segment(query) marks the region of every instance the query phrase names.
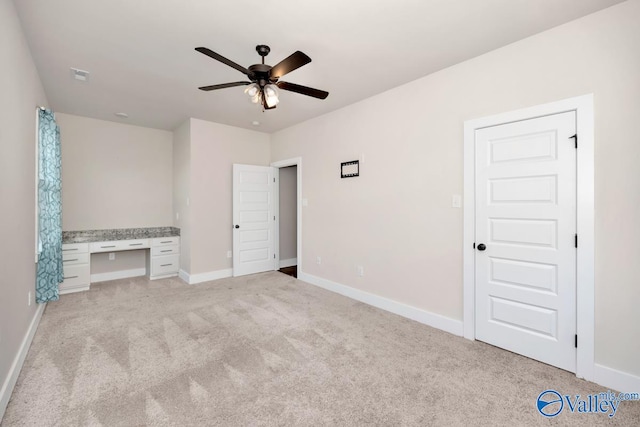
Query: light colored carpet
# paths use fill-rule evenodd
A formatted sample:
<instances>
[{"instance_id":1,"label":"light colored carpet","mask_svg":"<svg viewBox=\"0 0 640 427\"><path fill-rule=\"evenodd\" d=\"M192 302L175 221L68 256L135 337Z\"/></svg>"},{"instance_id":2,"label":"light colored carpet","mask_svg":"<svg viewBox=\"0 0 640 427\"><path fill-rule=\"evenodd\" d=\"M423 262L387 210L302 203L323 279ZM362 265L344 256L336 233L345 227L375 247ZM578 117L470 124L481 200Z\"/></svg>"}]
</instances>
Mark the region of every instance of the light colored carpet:
<instances>
[{"instance_id":1,"label":"light colored carpet","mask_svg":"<svg viewBox=\"0 0 640 427\"><path fill-rule=\"evenodd\" d=\"M640 425L640 403L624 401L613 419L598 414L573 414L566 411L553 420L543 419L534 406L539 393L550 388L569 394L586 394L607 391L602 386L576 379L574 375L479 342L471 342L332 293L276 272L187 286L176 278L150 282L142 277L95 284L89 292L67 295L47 306L2 424L6 426L64 426L87 425L121 426L296 425L509 425Z\"/></svg>"}]
</instances>

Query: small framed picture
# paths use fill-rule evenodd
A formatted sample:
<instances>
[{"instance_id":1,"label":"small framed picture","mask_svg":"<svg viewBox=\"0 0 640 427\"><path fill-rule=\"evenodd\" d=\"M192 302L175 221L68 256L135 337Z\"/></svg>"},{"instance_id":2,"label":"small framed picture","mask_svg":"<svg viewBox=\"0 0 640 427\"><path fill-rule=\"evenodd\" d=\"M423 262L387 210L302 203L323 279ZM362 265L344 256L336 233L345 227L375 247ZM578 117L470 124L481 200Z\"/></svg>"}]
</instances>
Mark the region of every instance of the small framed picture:
<instances>
[{"instance_id":1,"label":"small framed picture","mask_svg":"<svg viewBox=\"0 0 640 427\"><path fill-rule=\"evenodd\" d=\"M359 176L359 160L353 160L355 161L341 162L341 178L355 177Z\"/></svg>"}]
</instances>

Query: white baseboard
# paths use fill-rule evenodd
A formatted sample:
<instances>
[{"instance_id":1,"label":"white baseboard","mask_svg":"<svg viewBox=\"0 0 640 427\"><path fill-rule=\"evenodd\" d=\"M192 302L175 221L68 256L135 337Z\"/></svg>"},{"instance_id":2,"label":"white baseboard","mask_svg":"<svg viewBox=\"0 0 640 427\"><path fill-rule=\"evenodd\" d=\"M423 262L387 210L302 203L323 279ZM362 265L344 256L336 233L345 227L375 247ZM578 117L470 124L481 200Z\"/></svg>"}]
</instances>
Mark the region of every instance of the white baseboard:
<instances>
[{"instance_id":1,"label":"white baseboard","mask_svg":"<svg viewBox=\"0 0 640 427\"><path fill-rule=\"evenodd\" d=\"M171 274L167 274L155 276L148 276L149 280L157 280L174 277L178 276L178 274L176 273L169 273Z\"/></svg>"},{"instance_id":2,"label":"white baseboard","mask_svg":"<svg viewBox=\"0 0 640 427\"><path fill-rule=\"evenodd\" d=\"M288 259L280 260L279 264L279 268L284 268L288 267L297 266L297 258L292 258Z\"/></svg>"},{"instance_id":3,"label":"white baseboard","mask_svg":"<svg viewBox=\"0 0 640 427\"><path fill-rule=\"evenodd\" d=\"M593 382L616 391L634 393L640 392L640 377L598 364L594 364L593 377Z\"/></svg>"},{"instance_id":4,"label":"white baseboard","mask_svg":"<svg viewBox=\"0 0 640 427\"><path fill-rule=\"evenodd\" d=\"M136 269L113 271L115 272L91 274L90 282L92 283L128 278L142 276L146 276L146 268L136 268Z\"/></svg>"},{"instance_id":5,"label":"white baseboard","mask_svg":"<svg viewBox=\"0 0 640 427\"><path fill-rule=\"evenodd\" d=\"M190 274L185 271L181 269L180 269L178 273L178 277L186 283L189 284Z\"/></svg>"},{"instance_id":6,"label":"white baseboard","mask_svg":"<svg viewBox=\"0 0 640 427\"><path fill-rule=\"evenodd\" d=\"M367 304L416 321L421 323L459 336L463 336L463 322L407 305L403 303L360 290L325 279L302 272L298 272L298 279Z\"/></svg>"},{"instance_id":7,"label":"white baseboard","mask_svg":"<svg viewBox=\"0 0 640 427\"><path fill-rule=\"evenodd\" d=\"M59 290L59 295L64 295L72 293L81 292L90 290L90 285L82 285L78 287L72 287L64 288L60 287Z\"/></svg>"},{"instance_id":8,"label":"white baseboard","mask_svg":"<svg viewBox=\"0 0 640 427\"><path fill-rule=\"evenodd\" d=\"M194 284L226 278L233 277L233 269L224 269L205 273L194 274L190 274L181 269L179 272L179 277L184 281L189 284Z\"/></svg>"},{"instance_id":9,"label":"white baseboard","mask_svg":"<svg viewBox=\"0 0 640 427\"><path fill-rule=\"evenodd\" d=\"M2 420L7 406L28 352L34 336L39 324L46 305L46 303L42 304L39 304L35 314L21 344L20 348L14 359L5 381L0 390L0 421Z\"/></svg>"}]
</instances>

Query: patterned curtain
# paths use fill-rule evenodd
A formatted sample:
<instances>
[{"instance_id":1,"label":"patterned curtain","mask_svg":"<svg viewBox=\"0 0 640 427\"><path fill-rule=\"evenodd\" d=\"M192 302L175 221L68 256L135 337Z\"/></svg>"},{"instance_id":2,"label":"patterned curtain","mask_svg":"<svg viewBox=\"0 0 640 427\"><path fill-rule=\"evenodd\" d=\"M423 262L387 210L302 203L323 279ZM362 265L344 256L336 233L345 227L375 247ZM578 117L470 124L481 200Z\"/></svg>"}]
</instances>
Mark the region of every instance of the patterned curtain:
<instances>
[{"instance_id":1,"label":"patterned curtain","mask_svg":"<svg viewBox=\"0 0 640 427\"><path fill-rule=\"evenodd\" d=\"M52 111L38 109L39 119L38 139L39 161L38 171L39 253L37 268L36 287L36 302L42 303L59 299L58 285L63 281L62 245L61 161L59 130Z\"/></svg>"}]
</instances>

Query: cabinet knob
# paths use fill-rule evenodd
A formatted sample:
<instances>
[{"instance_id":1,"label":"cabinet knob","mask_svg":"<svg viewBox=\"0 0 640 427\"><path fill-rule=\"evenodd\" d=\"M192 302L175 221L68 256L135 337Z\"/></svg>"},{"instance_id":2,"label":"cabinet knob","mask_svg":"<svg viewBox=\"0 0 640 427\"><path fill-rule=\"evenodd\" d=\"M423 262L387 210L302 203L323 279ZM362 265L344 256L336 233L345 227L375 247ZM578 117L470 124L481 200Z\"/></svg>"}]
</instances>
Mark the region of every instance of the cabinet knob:
<instances>
[{"instance_id":1,"label":"cabinet knob","mask_svg":"<svg viewBox=\"0 0 640 427\"><path fill-rule=\"evenodd\" d=\"M239 225L235 225L235 228L238 229L241 227Z\"/></svg>"}]
</instances>

